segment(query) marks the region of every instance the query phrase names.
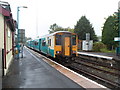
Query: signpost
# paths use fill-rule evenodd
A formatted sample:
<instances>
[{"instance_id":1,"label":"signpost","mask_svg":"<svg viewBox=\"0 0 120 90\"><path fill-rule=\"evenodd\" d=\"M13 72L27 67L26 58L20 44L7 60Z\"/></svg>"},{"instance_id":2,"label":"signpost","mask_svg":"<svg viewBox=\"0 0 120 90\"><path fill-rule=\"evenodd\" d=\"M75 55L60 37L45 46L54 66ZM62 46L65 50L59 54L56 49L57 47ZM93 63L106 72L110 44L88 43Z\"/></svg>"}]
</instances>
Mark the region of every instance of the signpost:
<instances>
[{"instance_id":1,"label":"signpost","mask_svg":"<svg viewBox=\"0 0 120 90\"><path fill-rule=\"evenodd\" d=\"M21 56L23 59L23 48L25 41L25 29L19 29L19 40L20 46Z\"/></svg>"},{"instance_id":2,"label":"signpost","mask_svg":"<svg viewBox=\"0 0 120 90\"><path fill-rule=\"evenodd\" d=\"M19 43L25 43L25 29L19 29Z\"/></svg>"},{"instance_id":3,"label":"signpost","mask_svg":"<svg viewBox=\"0 0 120 90\"><path fill-rule=\"evenodd\" d=\"M19 39L20 35L19 37L19 14L20 8L28 8L25 6L18 6L17 9L17 24L18 22L17 29L18 30L17 33L18 31L17 36L17 46L18 52L17 57L19 60L19 54L20 50Z\"/></svg>"},{"instance_id":4,"label":"signpost","mask_svg":"<svg viewBox=\"0 0 120 90\"><path fill-rule=\"evenodd\" d=\"M118 3L118 37L116 37L115 36L114 41L118 41L119 45L116 49L116 53L119 57L120 55L120 0Z\"/></svg>"}]
</instances>

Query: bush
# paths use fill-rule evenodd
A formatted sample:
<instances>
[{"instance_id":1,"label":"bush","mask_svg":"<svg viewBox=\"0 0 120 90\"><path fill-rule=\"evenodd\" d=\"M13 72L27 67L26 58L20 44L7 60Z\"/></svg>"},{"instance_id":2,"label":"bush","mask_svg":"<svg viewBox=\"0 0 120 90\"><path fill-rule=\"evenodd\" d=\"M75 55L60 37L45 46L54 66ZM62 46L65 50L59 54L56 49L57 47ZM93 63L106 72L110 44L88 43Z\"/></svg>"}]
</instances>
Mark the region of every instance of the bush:
<instances>
[{"instance_id":1,"label":"bush","mask_svg":"<svg viewBox=\"0 0 120 90\"><path fill-rule=\"evenodd\" d=\"M101 52L106 53L115 53L115 50L109 50L106 48L102 49L100 49Z\"/></svg>"},{"instance_id":2,"label":"bush","mask_svg":"<svg viewBox=\"0 0 120 90\"><path fill-rule=\"evenodd\" d=\"M93 44L93 51L100 52L102 51L100 50L106 50L106 45L101 42L97 42Z\"/></svg>"}]
</instances>

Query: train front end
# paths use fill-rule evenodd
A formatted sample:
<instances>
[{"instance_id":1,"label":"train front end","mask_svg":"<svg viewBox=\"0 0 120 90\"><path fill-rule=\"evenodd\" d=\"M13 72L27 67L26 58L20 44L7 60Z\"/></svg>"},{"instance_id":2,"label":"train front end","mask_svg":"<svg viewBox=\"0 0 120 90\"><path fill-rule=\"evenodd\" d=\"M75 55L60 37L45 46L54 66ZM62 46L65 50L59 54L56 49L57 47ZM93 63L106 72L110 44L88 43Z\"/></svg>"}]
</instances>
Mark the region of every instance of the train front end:
<instances>
[{"instance_id":1,"label":"train front end","mask_svg":"<svg viewBox=\"0 0 120 90\"><path fill-rule=\"evenodd\" d=\"M72 58L77 56L77 48L78 44L77 40L78 42L78 37L75 33L67 32L59 32L61 33L56 33L55 36L55 42L54 49L55 57L60 58L69 58L67 59Z\"/></svg>"}]
</instances>

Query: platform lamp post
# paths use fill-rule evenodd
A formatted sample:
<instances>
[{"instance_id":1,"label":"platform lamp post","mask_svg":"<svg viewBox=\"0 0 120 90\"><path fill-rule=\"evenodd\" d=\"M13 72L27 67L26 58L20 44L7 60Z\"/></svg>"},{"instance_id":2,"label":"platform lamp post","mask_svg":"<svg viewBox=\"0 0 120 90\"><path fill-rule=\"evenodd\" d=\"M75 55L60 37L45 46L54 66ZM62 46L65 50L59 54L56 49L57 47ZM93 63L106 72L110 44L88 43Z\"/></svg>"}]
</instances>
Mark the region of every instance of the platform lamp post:
<instances>
[{"instance_id":1,"label":"platform lamp post","mask_svg":"<svg viewBox=\"0 0 120 90\"><path fill-rule=\"evenodd\" d=\"M119 40L120 38L120 0L118 3L118 17L119 21L118 19L119 23L119 35L118 33ZM119 47L118 45L119 49L119 54L120 56L120 39L119 41Z\"/></svg>"},{"instance_id":2,"label":"platform lamp post","mask_svg":"<svg viewBox=\"0 0 120 90\"><path fill-rule=\"evenodd\" d=\"M18 51L17 58L19 59L20 48L19 41L19 14L20 8L28 8L25 6L18 6L17 9L17 47Z\"/></svg>"},{"instance_id":3,"label":"platform lamp post","mask_svg":"<svg viewBox=\"0 0 120 90\"><path fill-rule=\"evenodd\" d=\"M120 0L118 3L118 35L117 39L118 43L117 54L118 55L120 56Z\"/></svg>"}]
</instances>

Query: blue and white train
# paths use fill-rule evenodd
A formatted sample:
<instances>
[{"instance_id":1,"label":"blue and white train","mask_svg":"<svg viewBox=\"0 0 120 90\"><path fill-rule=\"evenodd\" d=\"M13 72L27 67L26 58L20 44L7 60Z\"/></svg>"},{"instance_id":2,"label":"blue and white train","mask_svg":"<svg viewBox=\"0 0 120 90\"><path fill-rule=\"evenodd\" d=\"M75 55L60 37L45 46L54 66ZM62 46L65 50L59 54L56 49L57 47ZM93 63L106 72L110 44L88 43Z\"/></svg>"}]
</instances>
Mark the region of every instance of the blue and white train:
<instances>
[{"instance_id":1,"label":"blue and white train","mask_svg":"<svg viewBox=\"0 0 120 90\"><path fill-rule=\"evenodd\" d=\"M54 32L54 33L43 36L37 39L27 41L27 47L34 49L50 56L55 58L58 57L65 57L65 58L77 56L77 51L78 41L77 43L78 39L78 36L74 33L73 33L66 31L56 31L58 32Z\"/></svg>"}]
</instances>

